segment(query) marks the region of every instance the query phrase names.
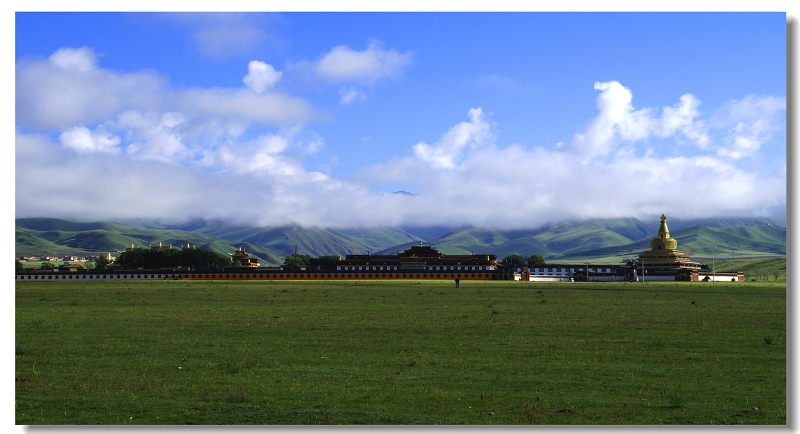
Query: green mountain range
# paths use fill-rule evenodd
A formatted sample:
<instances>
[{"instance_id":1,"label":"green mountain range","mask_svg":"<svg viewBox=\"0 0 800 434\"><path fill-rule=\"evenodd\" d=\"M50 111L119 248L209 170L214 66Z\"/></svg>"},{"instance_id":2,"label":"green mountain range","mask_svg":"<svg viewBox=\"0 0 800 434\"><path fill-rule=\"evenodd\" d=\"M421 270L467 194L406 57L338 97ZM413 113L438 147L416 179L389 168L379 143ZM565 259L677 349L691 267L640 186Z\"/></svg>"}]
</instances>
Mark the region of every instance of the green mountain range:
<instances>
[{"instance_id":1,"label":"green mountain range","mask_svg":"<svg viewBox=\"0 0 800 434\"><path fill-rule=\"evenodd\" d=\"M394 254L420 242L431 245L446 254L495 254L499 259L511 254L526 256L539 253L549 261L576 261L603 258L632 257L649 248L649 241L657 232L658 220L643 222L633 218L599 219L566 222L530 230L499 230L469 227L461 228L427 227L337 229L289 225L273 227L254 227L199 220L178 224L166 225L144 220L129 220L121 222L78 222L49 218L16 218L16 255L101 254L123 250L127 246L172 245L176 247L189 244L226 255L239 247L261 259L264 264L282 264L285 256L296 252L313 256L359 254ZM669 220L670 234L678 240L680 249L698 257L729 256L733 250L740 256L770 256L786 254L786 230L763 218L718 218L691 221Z\"/></svg>"}]
</instances>

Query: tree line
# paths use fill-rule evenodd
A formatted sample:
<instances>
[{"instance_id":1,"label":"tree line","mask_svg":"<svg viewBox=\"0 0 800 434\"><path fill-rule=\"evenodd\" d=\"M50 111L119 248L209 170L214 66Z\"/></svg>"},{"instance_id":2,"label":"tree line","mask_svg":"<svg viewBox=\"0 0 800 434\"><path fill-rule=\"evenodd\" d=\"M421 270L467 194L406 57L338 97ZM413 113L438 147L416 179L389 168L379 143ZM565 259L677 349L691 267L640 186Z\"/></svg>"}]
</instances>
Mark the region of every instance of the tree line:
<instances>
[{"instance_id":1,"label":"tree line","mask_svg":"<svg viewBox=\"0 0 800 434\"><path fill-rule=\"evenodd\" d=\"M529 266L532 265L543 265L546 263L542 255L536 254L532 255L527 258L516 254L512 254L503 258L499 263L500 268L514 268L518 266L525 265Z\"/></svg>"},{"instance_id":2,"label":"tree line","mask_svg":"<svg viewBox=\"0 0 800 434\"><path fill-rule=\"evenodd\" d=\"M286 257L284 261L283 268L287 270L297 270L301 269L312 270L326 270L335 269L340 260L340 256L327 256L313 257L309 255L305 255L293 254Z\"/></svg>"},{"instance_id":3,"label":"tree line","mask_svg":"<svg viewBox=\"0 0 800 434\"><path fill-rule=\"evenodd\" d=\"M168 249L158 250L140 247L129 249L121 253L116 263L125 268L139 268L150 269L165 268L188 267L200 269L219 268L229 267L233 265L231 259L213 251L198 249ZM102 269L106 265L102 259L96 263L96 268Z\"/></svg>"}]
</instances>

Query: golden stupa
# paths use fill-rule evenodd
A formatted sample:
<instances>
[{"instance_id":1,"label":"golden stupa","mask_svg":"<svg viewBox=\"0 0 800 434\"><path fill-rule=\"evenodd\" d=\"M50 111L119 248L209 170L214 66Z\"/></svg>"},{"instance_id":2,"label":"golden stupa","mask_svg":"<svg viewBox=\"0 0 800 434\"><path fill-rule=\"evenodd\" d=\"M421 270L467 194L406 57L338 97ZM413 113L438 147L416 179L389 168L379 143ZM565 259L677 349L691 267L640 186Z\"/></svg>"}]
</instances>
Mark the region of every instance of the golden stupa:
<instances>
[{"instance_id":1,"label":"golden stupa","mask_svg":"<svg viewBox=\"0 0 800 434\"><path fill-rule=\"evenodd\" d=\"M643 262L645 268L678 268L699 269L701 264L692 262L690 257L685 253L677 250L677 240L671 237L666 222L667 217L662 214L658 233L656 237L651 240L651 249L640 254L637 260L637 266L641 267Z\"/></svg>"}]
</instances>

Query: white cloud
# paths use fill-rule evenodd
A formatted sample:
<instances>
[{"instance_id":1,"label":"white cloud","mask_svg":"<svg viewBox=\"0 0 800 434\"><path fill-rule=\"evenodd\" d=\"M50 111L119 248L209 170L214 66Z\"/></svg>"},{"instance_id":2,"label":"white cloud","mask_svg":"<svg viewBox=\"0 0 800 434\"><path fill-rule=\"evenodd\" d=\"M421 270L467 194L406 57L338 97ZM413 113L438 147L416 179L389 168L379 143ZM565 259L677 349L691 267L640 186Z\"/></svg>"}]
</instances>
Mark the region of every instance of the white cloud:
<instances>
[{"instance_id":1,"label":"white cloud","mask_svg":"<svg viewBox=\"0 0 800 434\"><path fill-rule=\"evenodd\" d=\"M652 136L663 138L670 137L680 133L701 148L707 147L710 140L706 132L706 127L704 123L696 120L699 114L698 108L700 101L691 94L685 94L675 106L664 108L661 117L655 116L653 109L647 108L635 110L632 103L633 97L632 92L617 81L596 82L594 88L601 91L596 103L599 113L591 122L586 131L575 135L572 145L574 149L582 155L582 161L585 163L595 158L604 157L612 153L621 143L642 141Z\"/></svg>"},{"instance_id":2,"label":"white cloud","mask_svg":"<svg viewBox=\"0 0 800 434\"><path fill-rule=\"evenodd\" d=\"M118 153L120 149L116 146L120 143L120 138L104 131L103 126L99 127L93 132L84 126L77 126L68 129L61 134L59 138L63 146L73 149L78 152L83 153L101 152L102 153Z\"/></svg>"},{"instance_id":3,"label":"white cloud","mask_svg":"<svg viewBox=\"0 0 800 434\"><path fill-rule=\"evenodd\" d=\"M274 87L281 78L282 72L276 71L272 65L259 61L253 61L249 62L248 69L248 74L244 77L243 82L257 93L261 93Z\"/></svg>"},{"instance_id":4,"label":"white cloud","mask_svg":"<svg viewBox=\"0 0 800 434\"><path fill-rule=\"evenodd\" d=\"M178 165L150 159L126 158L126 154L114 155L98 153L80 154L60 151L61 147L42 136L17 133L16 194L16 216L47 216L69 218L107 219L137 217L176 220L201 217L225 219L234 222L252 224L300 223L312 225L328 219L339 222L333 215L341 212L341 206L347 197L357 197L358 188L320 173L307 171L286 152L293 144L293 132L263 135L253 140L225 145L215 151L215 169L210 171L194 164Z\"/></svg>"},{"instance_id":5,"label":"white cloud","mask_svg":"<svg viewBox=\"0 0 800 434\"><path fill-rule=\"evenodd\" d=\"M302 99L278 93L270 93L258 94L244 89L202 88L184 90L176 95L174 101L174 107L190 116L206 120L210 118L228 122L241 122L271 125L288 125L308 122L316 116L310 103Z\"/></svg>"},{"instance_id":6,"label":"white cloud","mask_svg":"<svg viewBox=\"0 0 800 434\"><path fill-rule=\"evenodd\" d=\"M151 71L121 73L97 67L86 69L87 50L76 52L67 50L72 56L60 55L57 60L70 67L65 69L51 60L26 60L16 63L16 126L33 129L60 130L76 125L90 125L106 121L128 110L147 112L179 112L194 120L207 123L215 121L264 125L287 125L307 122L316 116L309 101L276 92L258 94L246 89L204 88L176 89L169 87L166 79ZM268 85L267 80L255 79L257 85ZM64 60L64 57L84 58L83 61Z\"/></svg>"},{"instance_id":7,"label":"white cloud","mask_svg":"<svg viewBox=\"0 0 800 434\"><path fill-rule=\"evenodd\" d=\"M575 135L573 146L585 156L584 163L595 157L608 155L620 141L633 141L645 138L651 128L651 120L650 111L646 109L634 111L632 104L632 93L618 82L613 81L604 83L596 82L594 88L602 91L597 98L596 105L599 113L585 133Z\"/></svg>"},{"instance_id":8,"label":"white cloud","mask_svg":"<svg viewBox=\"0 0 800 434\"><path fill-rule=\"evenodd\" d=\"M398 74L411 62L412 56L411 52L401 53L394 50L384 50L379 42L373 40L366 49L362 51L353 50L344 45L336 46L321 58L316 65L316 70L319 76L334 81L363 81L371 83L381 78Z\"/></svg>"},{"instance_id":9,"label":"white cloud","mask_svg":"<svg viewBox=\"0 0 800 434\"><path fill-rule=\"evenodd\" d=\"M413 153L418 159L428 163L437 168L452 169L464 150L469 147L478 148L491 139L491 126L486 120L481 108L469 109L470 122L463 122L453 127L433 146L420 142L413 146Z\"/></svg>"},{"instance_id":10,"label":"white cloud","mask_svg":"<svg viewBox=\"0 0 800 434\"><path fill-rule=\"evenodd\" d=\"M61 130L80 124L88 125L106 121L121 109L135 108L140 109L151 109L160 105L165 79L150 71L144 71L126 74L113 72L93 66L96 60L88 49L61 49L48 59L22 60L17 63L15 79L16 125L30 129Z\"/></svg>"},{"instance_id":11,"label":"white cloud","mask_svg":"<svg viewBox=\"0 0 800 434\"><path fill-rule=\"evenodd\" d=\"M317 152L324 147L325 143L323 138L315 134L314 134L312 138L306 143L305 147L305 151L309 154L313 154Z\"/></svg>"},{"instance_id":12,"label":"white cloud","mask_svg":"<svg viewBox=\"0 0 800 434\"><path fill-rule=\"evenodd\" d=\"M584 159L587 149L574 146L555 146L551 149L513 145L501 148L491 142L491 137L481 141L481 146L467 147L454 137L468 137L467 131L485 123L476 108L471 111L472 122L456 125L434 147L421 143L413 146L414 157L400 158L365 169L356 179L368 185L409 185L418 195L401 198L404 203L383 212L373 211L373 220L412 222L417 224L470 225L490 227L536 227L549 222L592 217L651 217L665 213L683 218L725 215L757 215L786 206L785 170L762 173L738 167L735 161L719 157L710 143L707 121L700 119L699 102L693 95L684 95L678 104L664 109L662 116L654 116L652 110L633 110L630 92L622 86L601 84L598 88L604 92L598 102L599 115L578 136L586 138L586 145L607 146L608 158ZM680 135L694 141L702 152L698 155L662 158L650 150L639 157L632 147L649 137L673 137ZM734 136L759 135L757 128L744 131L737 124L727 131ZM743 141L738 144L741 150L753 144ZM632 146L618 147L621 141L628 141ZM393 218L382 215L394 212Z\"/></svg>"},{"instance_id":13,"label":"white cloud","mask_svg":"<svg viewBox=\"0 0 800 434\"><path fill-rule=\"evenodd\" d=\"M679 132L681 133L702 149L706 149L710 142L706 129L707 129L706 123L695 119L699 116L699 109L700 102L694 95L686 94L680 97L680 103L670 107L665 107L660 122L660 129L656 130L656 135L662 137L669 137L674 135Z\"/></svg>"},{"instance_id":14,"label":"white cloud","mask_svg":"<svg viewBox=\"0 0 800 434\"><path fill-rule=\"evenodd\" d=\"M49 58L50 62L59 67L66 70L70 70L80 72L87 72L96 68L97 61L95 53L91 48L86 47L82 47L77 49L69 48L62 48L53 53Z\"/></svg>"},{"instance_id":15,"label":"white cloud","mask_svg":"<svg viewBox=\"0 0 800 434\"><path fill-rule=\"evenodd\" d=\"M161 161L167 163L179 162L191 155L192 151L183 142L183 129L187 121L184 115L176 112L164 113L144 113L133 111L127 111L120 116L114 125L117 129L128 132L130 142L127 147L127 154L137 158Z\"/></svg>"},{"instance_id":16,"label":"white cloud","mask_svg":"<svg viewBox=\"0 0 800 434\"><path fill-rule=\"evenodd\" d=\"M85 102L63 101L59 107L76 107L81 114L62 118L52 114L18 113L18 126L65 125L57 143L44 134L16 133L16 215L99 219L141 217L183 219L200 217L227 219L236 223L269 225L287 223L324 226L419 225L473 225L499 228L532 227L569 218L670 215L686 218L716 215L754 214L786 205L786 168L768 173L752 170L735 159L756 156L780 123L776 117L786 108L784 100L753 96L731 103L706 120L699 111L700 100L687 93L676 104L659 109L634 109L631 91L617 82L598 83L598 114L571 144L549 148L514 145L500 146L494 142L496 127L480 107L467 111L468 120L453 125L432 145L422 141L408 144L408 154L365 169L350 179L341 179L305 168L302 157L319 149L325 141L302 127L302 122L314 117L308 102L273 92L256 93L246 88L172 90L154 73L118 74L96 67L64 69L48 59L18 65L18 106L30 111L43 101L38 96L62 91L55 85L40 94L33 91L32 83L48 86L51 79L97 92L98 98L108 91L113 101L96 112ZM664 158L661 152L640 152L641 143L651 137L685 139L697 144L696 155ZM378 185L408 185L414 196L377 193ZM125 194L118 194L119 189L85 188L96 184L124 186ZM152 84L136 97L132 93L139 82ZM269 133L252 125L282 126ZM102 126L93 127L86 119L98 119Z\"/></svg>"},{"instance_id":17,"label":"white cloud","mask_svg":"<svg viewBox=\"0 0 800 434\"><path fill-rule=\"evenodd\" d=\"M740 100L732 100L728 103L714 112L712 116L712 122L715 126L722 127L742 123L751 123L759 121L768 121L772 123L779 121L778 116L782 114L786 108L786 101L785 97L763 96L751 94Z\"/></svg>"},{"instance_id":18,"label":"white cloud","mask_svg":"<svg viewBox=\"0 0 800 434\"><path fill-rule=\"evenodd\" d=\"M741 100L733 100L715 112L712 117L711 123L714 127L728 131L717 151L718 155L736 160L752 156L759 152L763 144L769 142L775 132L783 127L782 119L778 117L786 111L786 99L769 96L748 95Z\"/></svg>"},{"instance_id":19,"label":"white cloud","mask_svg":"<svg viewBox=\"0 0 800 434\"><path fill-rule=\"evenodd\" d=\"M291 135L267 134L248 142L241 142L221 147L219 154L219 161L226 167L238 172L259 172L268 174L287 175L291 176L302 172L301 166L295 161L281 154L290 146Z\"/></svg>"}]
</instances>

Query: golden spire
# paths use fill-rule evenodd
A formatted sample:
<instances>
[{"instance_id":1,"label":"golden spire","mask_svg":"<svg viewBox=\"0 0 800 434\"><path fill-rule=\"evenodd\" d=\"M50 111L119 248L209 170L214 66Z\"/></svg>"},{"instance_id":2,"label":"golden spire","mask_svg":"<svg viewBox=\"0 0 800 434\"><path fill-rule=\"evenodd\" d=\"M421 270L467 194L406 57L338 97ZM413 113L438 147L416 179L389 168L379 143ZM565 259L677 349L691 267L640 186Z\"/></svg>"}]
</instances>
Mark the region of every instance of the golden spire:
<instances>
[{"instance_id":1,"label":"golden spire","mask_svg":"<svg viewBox=\"0 0 800 434\"><path fill-rule=\"evenodd\" d=\"M666 222L666 217L663 213L661 219L658 235L652 239L651 244L651 250L677 250L677 239L671 238Z\"/></svg>"},{"instance_id":2,"label":"golden spire","mask_svg":"<svg viewBox=\"0 0 800 434\"><path fill-rule=\"evenodd\" d=\"M666 222L666 217L663 213L661 216L661 221L658 233L658 237L661 238L670 238L669 230L668 230Z\"/></svg>"}]
</instances>

